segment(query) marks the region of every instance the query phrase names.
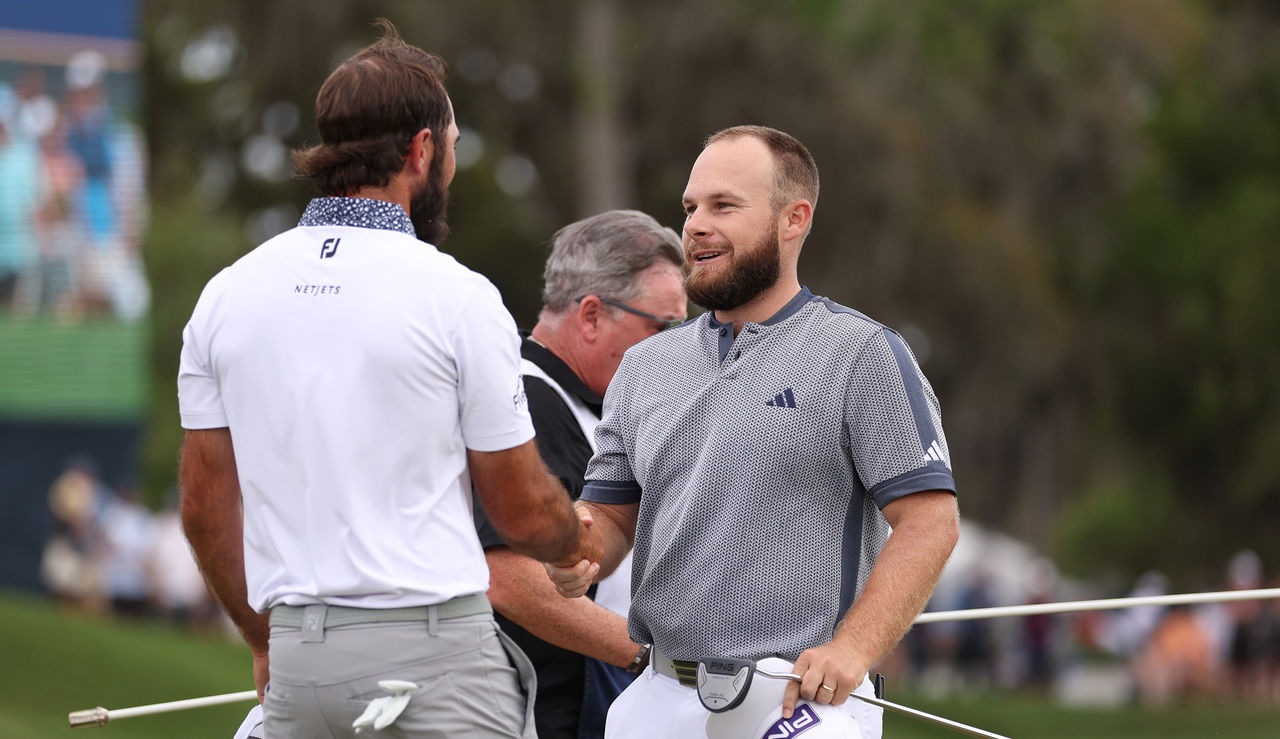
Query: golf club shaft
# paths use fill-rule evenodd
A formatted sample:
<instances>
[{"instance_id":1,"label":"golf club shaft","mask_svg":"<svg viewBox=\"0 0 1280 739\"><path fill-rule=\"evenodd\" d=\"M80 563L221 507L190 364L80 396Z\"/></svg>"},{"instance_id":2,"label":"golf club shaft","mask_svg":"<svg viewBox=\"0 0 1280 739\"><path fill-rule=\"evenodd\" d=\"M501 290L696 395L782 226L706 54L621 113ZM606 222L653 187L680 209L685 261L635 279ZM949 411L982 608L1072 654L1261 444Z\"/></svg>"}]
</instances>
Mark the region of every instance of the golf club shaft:
<instances>
[{"instance_id":1,"label":"golf club shaft","mask_svg":"<svg viewBox=\"0 0 1280 739\"><path fill-rule=\"evenodd\" d=\"M1021 616L1119 609L1146 606L1166 606L1191 604L1280 598L1280 588L1138 597L1092 600L936 612L920 614L913 623L917 625L930 623Z\"/></svg>"},{"instance_id":2,"label":"golf club shaft","mask_svg":"<svg viewBox=\"0 0 1280 739\"><path fill-rule=\"evenodd\" d=\"M968 735L988 739L1009 739L1004 736L983 730L955 721L880 699L869 697L854 692L850 696L882 708L914 717L924 721L949 728Z\"/></svg>"},{"instance_id":3,"label":"golf club shaft","mask_svg":"<svg viewBox=\"0 0 1280 739\"><path fill-rule=\"evenodd\" d=\"M104 725L112 720L211 706L257 699L257 690L240 692L119 709L110 710L99 708L69 713L69 720L73 728Z\"/></svg>"},{"instance_id":4,"label":"golf club shaft","mask_svg":"<svg viewBox=\"0 0 1280 739\"><path fill-rule=\"evenodd\" d=\"M928 722L947 727L966 734L987 739L1008 739L1007 737L989 732L957 722L904 706L876 698L867 697L855 692L850 696L871 704L920 719ZM800 682L803 677L794 673L781 673L764 670L757 668L756 673L766 677Z\"/></svg>"}]
</instances>

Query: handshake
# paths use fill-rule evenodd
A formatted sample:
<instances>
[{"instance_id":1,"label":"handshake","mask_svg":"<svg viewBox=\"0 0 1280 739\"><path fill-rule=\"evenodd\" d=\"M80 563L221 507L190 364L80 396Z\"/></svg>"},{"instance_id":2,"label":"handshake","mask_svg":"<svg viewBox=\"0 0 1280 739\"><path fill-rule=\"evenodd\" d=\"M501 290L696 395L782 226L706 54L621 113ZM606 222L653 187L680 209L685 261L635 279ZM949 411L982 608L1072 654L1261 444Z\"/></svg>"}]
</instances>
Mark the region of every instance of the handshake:
<instances>
[{"instance_id":1,"label":"handshake","mask_svg":"<svg viewBox=\"0 0 1280 739\"><path fill-rule=\"evenodd\" d=\"M567 598L574 598L583 596L600 574L604 548L604 538L591 511L586 505L579 503L575 508L580 526L577 549L570 556L554 562L543 562L548 575L560 594Z\"/></svg>"}]
</instances>

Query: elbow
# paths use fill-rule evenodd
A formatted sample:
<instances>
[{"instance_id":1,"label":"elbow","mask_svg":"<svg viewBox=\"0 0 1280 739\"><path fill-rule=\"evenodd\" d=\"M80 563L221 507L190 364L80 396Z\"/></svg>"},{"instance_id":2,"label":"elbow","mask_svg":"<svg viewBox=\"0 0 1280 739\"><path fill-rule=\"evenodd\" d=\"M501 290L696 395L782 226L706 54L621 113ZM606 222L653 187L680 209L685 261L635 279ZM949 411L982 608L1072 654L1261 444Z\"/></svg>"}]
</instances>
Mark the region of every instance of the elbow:
<instances>
[{"instance_id":1,"label":"elbow","mask_svg":"<svg viewBox=\"0 0 1280 739\"><path fill-rule=\"evenodd\" d=\"M960 520L958 508L954 503L941 515L940 526L941 536L946 548L948 556L950 556L958 542L960 534Z\"/></svg>"}]
</instances>

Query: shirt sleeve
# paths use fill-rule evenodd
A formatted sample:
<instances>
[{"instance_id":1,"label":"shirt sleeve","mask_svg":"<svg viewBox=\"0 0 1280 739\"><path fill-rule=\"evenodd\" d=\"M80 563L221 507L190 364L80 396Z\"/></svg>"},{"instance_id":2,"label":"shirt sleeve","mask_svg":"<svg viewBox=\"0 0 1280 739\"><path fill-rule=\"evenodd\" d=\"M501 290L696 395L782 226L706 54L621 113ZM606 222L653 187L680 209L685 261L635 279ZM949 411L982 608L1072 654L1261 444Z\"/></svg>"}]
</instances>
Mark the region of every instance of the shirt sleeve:
<instances>
[{"instance_id":1,"label":"shirt sleeve","mask_svg":"<svg viewBox=\"0 0 1280 739\"><path fill-rule=\"evenodd\" d=\"M514 321L502 303L498 290L486 281L466 305L452 339L457 370L460 425L465 446L473 451L488 452L508 449L521 445L534 437L534 430L530 417L520 369L519 338Z\"/></svg>"},{"instance_id":2,"label":"shirt sleeve","mask_svg":"<svg viewBox=\"0 0 1280 739\"><path fill-rule=\"evenodd\" d=\"M602 419L595 432L597 450L586 470L586 483L580 499L592 502L615 505L638 503L641 498L642 489L635 479L629 453L634 441L627 432L627 412L629 405L627 379L628 355L625 355L605 395Z\"/></svg>"},{"instance_id":3,"label":"shirt sleeve","mask_svg":"<svg viewBox=\"0 0 1280 739\"><path fill-rule=\"evenodd\" d=\"M567 492L576 500L582 492L584 471L591 454L589 445L576 418L558 393L538 377L525 377L525 387L529 404L529 410L537 436L536 440L540 455L552 473L557 476ZM473 513L477 532L483 548L507 545L493 526L479 498L473 491Z\"/></svg>"},{"instance_id":4,"label":"shirt sleeve","mask_svg":"<svg viewBox=\"0 0 1280 739\"><path fill-rule=\"evenodd\" d=\"M180 356L179 371L177 380L181 426L189 430L220 428L229 426L217 379L212 366L209 340L212 309L217 281L216 276L205 288L183 333L183 344Z\"/></svg>"},{"instance_id":5,"label":"shirt sleeve","mask_svg":"<svg viewBox=\"0 0 1280 739\"><path fill-rule=\"evenodd\" d=\"M905 495L930 490L956 491L947 444L942 428L940 409L936 396L905 343L895 332L885 329L867 342L855 360L846 397L845 422L849 430L852 455L861 480L880 508Z\"/></svg>"}]
</instances>

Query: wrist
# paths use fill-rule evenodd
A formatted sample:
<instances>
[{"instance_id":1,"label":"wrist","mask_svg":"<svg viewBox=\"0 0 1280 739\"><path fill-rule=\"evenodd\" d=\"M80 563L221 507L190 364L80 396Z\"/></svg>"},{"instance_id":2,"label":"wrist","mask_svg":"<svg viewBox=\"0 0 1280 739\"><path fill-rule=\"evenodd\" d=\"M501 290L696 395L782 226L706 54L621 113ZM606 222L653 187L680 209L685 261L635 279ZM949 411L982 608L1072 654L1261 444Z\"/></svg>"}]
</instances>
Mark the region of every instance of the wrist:
<instances>
[{"instance_id":1,"label":"wrist","mask_svg":"<svg viewBox=\"0 0 1280 739\"><path fill-rule=\"evenodd\" d=\"M649 664L650 653L652 649L652 644L640 645L638 652L632 662L625 669L629 672L636 675L640 674Z\"/></svg>"}]
</instances>

